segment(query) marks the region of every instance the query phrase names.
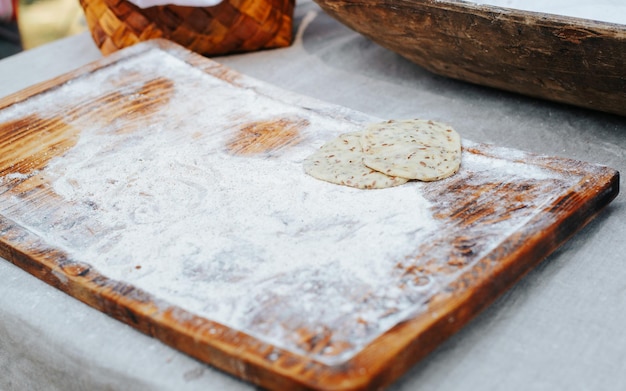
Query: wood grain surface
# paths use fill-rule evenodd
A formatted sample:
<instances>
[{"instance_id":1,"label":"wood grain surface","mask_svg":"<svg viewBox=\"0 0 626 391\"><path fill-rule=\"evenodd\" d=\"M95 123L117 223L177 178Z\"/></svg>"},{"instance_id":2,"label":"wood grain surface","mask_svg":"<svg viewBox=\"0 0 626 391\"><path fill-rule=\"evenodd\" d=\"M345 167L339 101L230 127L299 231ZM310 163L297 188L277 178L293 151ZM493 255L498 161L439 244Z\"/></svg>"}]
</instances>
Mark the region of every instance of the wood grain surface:
<instances>
[{"instance_id":1,"label":"wood grain surface","mask_svg":"<svg viewBox=\"0 0 626 391\"><path fill-rule=\"evenodd\" d=\"M359 128L376 118L283 91L239 74L169 42L156 40L119 51L93 64L0 100L0 255L40 279L99 310L198 359L248 381L270 389L377 389L386 387L466 323L594 217L619 194L619 174L610 168L562 158L541 156L464 140L463 161L460 172L448 179L430 183L413 183L388 191L350 189L310 179L299 169L301 159L337 131ZM396 228L396 211L417 212L433 226L409 219L408 229L421 230L418 236L406 236L409 248L378 262L359 264L368 254L355 248L356 259L343 249L362 231L384 227L370 238L374 252L399 239L385 230ZM319 198L329 203L311 210L320 212L343 200L380 200L366 210L370 217L348 213L345 222L324 221L314 226L315 212L291 210L271 198ZM219 170L218 159L231 168L275 167L258 174L270 184L267 210L248 213L246 189L255 187L256 174L231 186ZM148 224L158 224L159 232L116 254L110 250ZM211 234L214 241L233 235L237 246L216 249L218 256L195 260ZM231 212L232 226L225 220L212 225L220 213L195 220L211 204L226 209L236 197L241 197ZM162 288L142 284L159 270L150 270L160 253L167 253ZM282 269L255 280L274 259L262 257L266 253L276 257L293 250ZM273 227L274 220L257 230L252 221L275 216L296 225L292 231ZM194 152L207 161L178 172L172 168ZM349 270L382 280L383 285L340 274L335 270ZM317 247L293 245L305 236L312 242L333 243L317 254ZM398 194L408 194L409 202L398 207L384 204ZM198 231L204 232L200 242L177 246ZM260 239L256 252L242 251L257 234ZM324 263L315 258L334 253L346 258ZM349 231L333 231L333 224L357 226ZM161 185L169 204L156 200ZM240 268L253 258L255 269ZM178 297L175 290L196 286ZM92 179L102 196L91 191ZM162 176L149 176L155 166ZM349 269L335 269L344 260ZM290 271L290 263L305 265ZM132 209L122 208L126 198ZM250 223L253 230L238 229Z\"/></svg>"},{"instance_id":2,"label":"wood grain surface","mask_svg":"<svg viewBox=\"0 0 626 391\"><path fill-rule=\"evenodd\" d=\"M626 26L568 17L522 11L486 5L480 5L451 0L367 0L352 1L315 0L327 13L354 30L429 70L440 75L536 97L626 116Z\"/></svg>"}]
</instances>

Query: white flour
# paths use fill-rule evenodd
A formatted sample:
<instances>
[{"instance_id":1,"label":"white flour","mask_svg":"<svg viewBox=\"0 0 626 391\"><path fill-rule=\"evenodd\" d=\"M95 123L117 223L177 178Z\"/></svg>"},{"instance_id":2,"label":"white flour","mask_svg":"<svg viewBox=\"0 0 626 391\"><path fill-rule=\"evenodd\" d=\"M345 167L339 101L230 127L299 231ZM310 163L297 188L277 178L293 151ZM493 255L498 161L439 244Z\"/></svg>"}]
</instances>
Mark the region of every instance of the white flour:
<instances>
[{"instance_id":1,"label":"white flour","mask_svg":"<svg viewBox=\"0 0 626 391\"><path fill-rule=\"evenodd\" d=\"M622 0L548 0L463 0L468 2L509 8L527 11L540 12L557 15L567 16L620 24L626 24L626 3Z\"/></svg>"},{"instance_id":2,"label":"white flour","mask_svg":"<svg viewBox=\"0 0 626 391\"><path fill-rule=\"evenodd\" d=\"M0 192L0 212L43 238L50 245L64 250L75 260L92 265L97 271L114 280L127 282L169 303L291 351L302 353L297 331L304 329L316 334L332 330L332 343L350 343L335 357L333 344L313 356L324 363L337 363L358 353L364 346L408 316L423 310L432 294L448 284L455 276L432 274L409 290L396 266L415 257L420 243L441 230L440 223L431 216L430 203L422 196L423 184L411 183L390 189L365 191L321 182L303 173L302 160L332 136L359 129L359 124L318 114L230 84L210 76L161 51L154 50L135 58L130 58L0 112L0 123L36 112L43 117L65 116L68 123L82 130L77 144L62 156L55 158L40 172L32 173L46 178L59 198L53 207L31 208L18 197ZM226 147L239 128L253 121L279 119L308 120L309 126L300 130L300 144L259 155L234 156ZM174 80L173 96L148 118L129 114L111 121L94 107L88 116L72 117L66 110L108 93L123 94L124 106L140 100L145 81L159 78ZM522 170L510 161L497 167L503 178L518 175L543 180L549 176L541 169ZM493 170L493 160L472 156L465 163L476 172ZM524 221L510 220L492 226L498 241ZM8 173L0 184L29 177L19 173ZM129 79L121 76L135 73L143 76Z\"/></svg>"},{"instance_id":3,"label":"white flour","mask_svg":"<svg viewBox=\"0 0 626 391\"><path fill-rule=\"evenodd\" d=\"M158 111L159 119L134 123L122 120L107 123L96 115L71 120L73 125L82 129L78 144L62 157L52 160L43 172L65 204L61 220L51 221L44 211L23 211L14 218L44 237L47 242L65 249L75 259L89 264L111 279L124 281L195 314L250 333L283 345L281 323L270 324L256 318L272 311L281 311L276 316L291 318L305 313L305 323L296 326L314 328L321 324L340 329L359 315L376 325L371 333L354 342L352 354L398 319L379 320L387 308L377 305L354 312L365 294L378 291L381 302L399 294L393 280L393 265L413 252L420 238L438 226L428 213L429 203L422 197L417 184L379 191L362 191L321 182L303 174L301 160L336 133L357 130L355 123L335 121L234 86L194 69L175 58L156 52L102 70L9 110L17 117L33 111L54 117L67 101L84 102L115 89L115 77L137 69L145 75L164 76L176 81L175 96ZM304 118L311 123L300 135L308 141L274 156L232 156L224 147L235 131L231 125L237 114L242 122L286 117ZM7 215L10 208L18 208L19 200L9 199L0 204ZM281 308L273 308L264 302L282 298ZM128 93L128 103L140 98L137 93ZM123 134L117 131L139 127Z\"/></svg>"}]
</instances>

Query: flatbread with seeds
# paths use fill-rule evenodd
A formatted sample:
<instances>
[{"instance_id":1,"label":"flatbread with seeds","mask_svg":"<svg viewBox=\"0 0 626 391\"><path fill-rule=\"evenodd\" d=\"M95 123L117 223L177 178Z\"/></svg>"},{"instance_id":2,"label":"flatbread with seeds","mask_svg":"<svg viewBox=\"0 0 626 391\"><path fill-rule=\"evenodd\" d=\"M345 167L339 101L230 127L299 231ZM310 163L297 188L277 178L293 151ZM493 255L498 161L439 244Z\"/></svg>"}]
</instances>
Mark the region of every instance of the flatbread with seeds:
<instances>
[{"instance_id":1,"label":"flatbread with seeds","mask_svg":"<svg viewBox=\"0 0 626 391\"><path fill-rule=\"evenodd\" d=\"M423 181L432 181L446 178L454 174L459 170L461 162L461 140L459 134L448 125L428 120L413 120L393 121L368 125L360 139L364 156L362 161L366 166L385 174L410 179L415 179Z\"/></svg>"},{"instance_id":2,"label":"flatbread with seeds","mask_svg":"<svg viewBox=\"0 0 626 391\"><path fill-rule=\"evenodd\" d=\"M408 179L390 176L369 168L363 164L363 154L360 139L363 132L354 132L341 135L325 144L318 150L306 159L303 164L306 173L318 179L337 184L363 189L379 189L396 186L406 183Z\"/></svg>"}]
</instances>

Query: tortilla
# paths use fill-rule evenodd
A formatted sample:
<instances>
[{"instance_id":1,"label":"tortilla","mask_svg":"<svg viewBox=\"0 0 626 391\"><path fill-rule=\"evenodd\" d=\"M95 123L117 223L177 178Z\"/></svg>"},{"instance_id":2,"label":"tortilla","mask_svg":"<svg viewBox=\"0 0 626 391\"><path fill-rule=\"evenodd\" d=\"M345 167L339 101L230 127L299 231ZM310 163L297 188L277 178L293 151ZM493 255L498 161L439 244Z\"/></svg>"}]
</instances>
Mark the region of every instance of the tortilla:
<instances>
[{"instance_id":1,"label":"tortilla","mask_svg":"<svg viewBox=\"0 0 626 391\"><path fill-rule=\"evenodd\" d=\"M306 159L303 164L306 173L318 179L337 184L363 189L379 189L396 186L406 183L408 179L384 174L368 167L363 164L363 154L360 140L363 132L354 132L343 134L328 142Z\"/></svg>"},{"instance_id":2,"label":"tortilla","mask_svg":"<svg viewBox=\"0 0 626 391\"><path fill-rule=\"evenodd\" d=\"M360 140L364 156L363 163L368 167L388 175L393 176L424 181L432 181L446 178L454 174L459 170L461 162L461 140L459 134L448 125L432 121L422 120L413 120L391 121L369 125L364 131Z\"/></svg>"}]
</instances>

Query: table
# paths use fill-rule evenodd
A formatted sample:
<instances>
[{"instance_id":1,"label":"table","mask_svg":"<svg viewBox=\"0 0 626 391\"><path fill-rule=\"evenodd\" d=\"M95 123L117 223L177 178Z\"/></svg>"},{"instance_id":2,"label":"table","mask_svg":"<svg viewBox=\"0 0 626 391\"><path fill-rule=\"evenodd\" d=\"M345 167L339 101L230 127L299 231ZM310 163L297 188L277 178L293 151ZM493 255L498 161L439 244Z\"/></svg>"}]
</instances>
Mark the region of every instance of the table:
<instances>
[{"instance_id":1,"label":"table","mask_svg":"<svg viewBox=\"0 0 626 391\"><path fill-rule=\"evenodd\" d=\"M626 267L626 202L621 194L606 210L476 318L391 386L391 390L551 390L570 389L615 390L626 389ZM436 76L344 27L324 13L310 0L298 2L295 13L296 40L289 48L213 58L218 62L248 75L292 91L384 118L427 118L451 123L467 139L544 154L572 158L606 165L626 173L626 118L529 98ZM40 281L5 261L0 259L0 390L246 390L254 387L195 360L87 306ZM102 57L86 32L0 60L0 97L69 71Z\"/></svg>"}]
</instances>

